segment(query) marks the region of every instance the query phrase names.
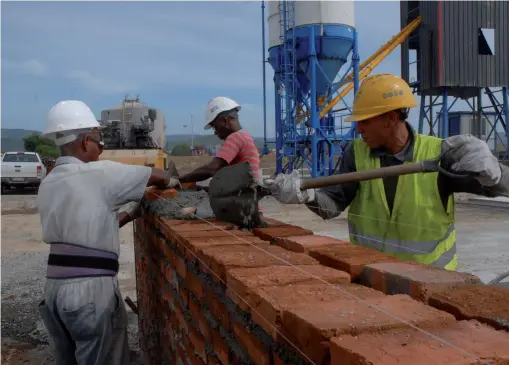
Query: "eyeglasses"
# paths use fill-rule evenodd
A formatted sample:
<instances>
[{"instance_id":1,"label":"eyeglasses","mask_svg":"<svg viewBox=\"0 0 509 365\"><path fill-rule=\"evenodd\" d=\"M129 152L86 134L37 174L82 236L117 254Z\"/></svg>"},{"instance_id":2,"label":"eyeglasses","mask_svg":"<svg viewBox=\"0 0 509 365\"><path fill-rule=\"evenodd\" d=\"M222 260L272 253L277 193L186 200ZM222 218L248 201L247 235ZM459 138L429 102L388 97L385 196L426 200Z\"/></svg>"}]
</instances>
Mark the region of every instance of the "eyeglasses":
<instances>
[{"instance_id":1,"label":"eyeglasses","mask_svg":"<svg viewBox=\"0 0 509 365\"><path fill-rule=\"evenodd\" d=\"M96 143L100 151L101 149L101 152L104 148L104 143L102 140L102 135L101 135L99 140L97 140L91 136L89 135L81 135L77 138L80 139L82 139L87 138L93 142Z\"/></svg>"},{"instance_id":2,"label":"eyeglasses","mask_svg":"<svg viewBox=\"0 0 509 365\"><path fill-rule=\"evenodd\" d=\"M104 146L104 142L101 140L98 141L93 138L89 137L88 137L90 140L97 144L99 149L102 150L103 150Z\"/></svg>"}]
</instances>

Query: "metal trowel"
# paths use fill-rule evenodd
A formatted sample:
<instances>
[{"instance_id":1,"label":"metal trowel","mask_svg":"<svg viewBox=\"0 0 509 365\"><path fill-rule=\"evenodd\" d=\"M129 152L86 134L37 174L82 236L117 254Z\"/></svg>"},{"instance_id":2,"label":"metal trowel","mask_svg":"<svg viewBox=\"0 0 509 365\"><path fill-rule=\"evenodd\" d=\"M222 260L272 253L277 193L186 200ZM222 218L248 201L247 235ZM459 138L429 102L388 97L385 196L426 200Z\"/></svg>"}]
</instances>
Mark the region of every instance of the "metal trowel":
<instances>
[{"instance_id":1,"label":"metal trowel","mask_svg":"<svg viewBox=\"0 0 509 365\"><path fill-rule=\"evenodd\" d=\"M260 215L258 203L262 198L271 194L270 190L263 186L263 181L257 181L249 164L245 162L223 168L216 173L210 181L208 193L210 205L215 215L219 220L231 223L247 228L254 228L264 226ZM458 178L469 176L451 173L440 166L443 153L435 159L375 169L315 178L302 179L301 190L321 188L340 184L358 182L394 176L399 176L418 173L440 172L451 177Z\"/></svg>"}]
</instances>

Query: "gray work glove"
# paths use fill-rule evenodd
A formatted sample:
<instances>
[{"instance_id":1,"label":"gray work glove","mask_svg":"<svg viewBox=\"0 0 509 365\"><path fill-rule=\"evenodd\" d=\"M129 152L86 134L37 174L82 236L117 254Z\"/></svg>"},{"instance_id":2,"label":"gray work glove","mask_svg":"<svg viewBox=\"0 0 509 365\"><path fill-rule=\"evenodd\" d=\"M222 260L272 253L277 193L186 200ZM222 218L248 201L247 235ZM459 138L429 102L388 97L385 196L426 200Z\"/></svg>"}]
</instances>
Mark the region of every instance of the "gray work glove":
<instances>
[{"instance_id":1,"label":"gray work glove","mask_svg":"<svg viewBox=\"0 0 509 365\"><path fill-rule=\"evenodd\" d=\"M173 188L180 187L180 188L182 187L180 182L178 178L172 177L170 177L169 182L166 187L169 188Z\"/></svg>"},{"instance_id":2,"label":"gray work glove","mask_svg":"<svg viewBox=\"0 0 509 365\"><path fill-rule=\"evenodd\" d=\"M287 175L283 174L279 174L275 179L266 179L264 182L264 186L269 189L277 201L284 204L303 204L312 202L315 198L315 193L314 189L310 189L303 191L300 189L301 181L298 171L294 170L291 174Z\"/></svg>"},{"instance_id":3,"label":"gray work glove","mask_svg":"<svg viewBox=\"0 0 509 365\"><path fill-rule=\"evenodd\" d=\"M141 206L140 202L131 202L122 206L120 210L118 211L127 213L131 219L135 219L141 216Z\"/></svg>"},{"instance_id":4,"label":"gray work glove","mask_svg":"<svg viewBox=\"0 0 509 365\"><path fill-rule=\"evenodd\" d=\"M500 181L502 172L498 161L490 150L488 145L483 141L471 135L457 135L445 139L442 143L442 152L448 152L446 156L452 160L452 164L451 169L457 172L468 172L476 174L475 178L481 185L489 187L498 184Z\"/></svg>"}]
</instances>

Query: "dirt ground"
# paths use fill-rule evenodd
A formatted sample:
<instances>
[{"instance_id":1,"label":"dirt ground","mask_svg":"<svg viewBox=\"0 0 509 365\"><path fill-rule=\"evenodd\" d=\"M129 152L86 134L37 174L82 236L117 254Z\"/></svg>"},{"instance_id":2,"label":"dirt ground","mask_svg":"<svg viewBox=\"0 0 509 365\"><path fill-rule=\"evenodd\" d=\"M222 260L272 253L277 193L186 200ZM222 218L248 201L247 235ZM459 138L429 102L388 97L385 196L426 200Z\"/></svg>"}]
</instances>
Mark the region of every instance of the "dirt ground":
<instances>
[{"instance_id":1,"label":"dirt ground","mask_svg":"<svg viewBox=\"0 0 509 365\"><path fill-rule=\"evenodd\" d=\"M37 311L37 306L43 294L48 246L41 242L41 229L33 192L20 195L2 195L1 239L2 243L2 295L1 317L2 325L2 364L50 365L54 363L48 345L48 338ZM507 236L509 224L509 210L505 208L457 204L457 240L459 260L459 270L477 274L485 283L507 270L509 261L509 248ZM270 197L261 201L266 216L313 230L317 234L322 234L348 240L348 231L345 213L331 221L324 221L302 206L283 207ZM119 280L123 297L128 296L136 302L136 285L135 281L132 224L128 224L121 229L121 248ZM137 363L138 353L137 316L127 307L130 321L128 330L133 359L133 364ZM200 161L184 158L177 165L179 172L186 172L211 157L207 157ZM273 168L267 163L267 169Z\"/></svg>"}]
</instances>

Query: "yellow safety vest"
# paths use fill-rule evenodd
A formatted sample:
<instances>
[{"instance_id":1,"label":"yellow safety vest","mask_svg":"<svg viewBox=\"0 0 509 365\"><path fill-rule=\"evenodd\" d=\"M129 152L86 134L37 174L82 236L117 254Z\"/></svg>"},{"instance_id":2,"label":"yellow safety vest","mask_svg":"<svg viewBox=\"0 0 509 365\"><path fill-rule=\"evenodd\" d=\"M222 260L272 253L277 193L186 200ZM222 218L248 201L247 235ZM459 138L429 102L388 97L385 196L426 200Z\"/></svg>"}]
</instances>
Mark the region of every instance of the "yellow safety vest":
<instances>
[{"instance_id":1,"label":"yellow safety vest","mask_svg":"<svg viewBox=\"0 0 509 365\"><path fill-rule=\"evenodd\" d=\"M392 254L400 258L451 270L455 270L457 265L456 244L456 234L454 226L454 197L450 195L446 211L443 205L438 191L437 180L438 173L425 173L399 176L398 183L391 215L386 198L383 179L361 182L355 198L349 207L348 215L349 231L351 242ZM434 137L415 134L415 141L413 162L436 158L441 152L441 139ZM369 146L361 139L354 139L355 162L357 171L380 168L380 159L371 157Z\"/></svg>"}]
</instances>

